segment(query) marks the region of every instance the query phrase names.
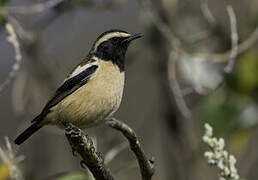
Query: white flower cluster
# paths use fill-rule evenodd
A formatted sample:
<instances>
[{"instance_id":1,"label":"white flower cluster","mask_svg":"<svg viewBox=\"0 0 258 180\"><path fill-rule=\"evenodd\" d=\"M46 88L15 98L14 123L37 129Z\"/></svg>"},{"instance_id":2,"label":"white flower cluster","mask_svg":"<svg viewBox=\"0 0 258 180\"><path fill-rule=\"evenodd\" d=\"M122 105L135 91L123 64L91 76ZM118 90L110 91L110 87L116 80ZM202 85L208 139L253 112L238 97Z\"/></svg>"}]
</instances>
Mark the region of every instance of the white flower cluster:
<instances>
[{"instance_id":1,"label":"white flower cluster","mask_svg":"<svg viewBox=\"0 0 258 180\"><path fill-rule=\"evenodd\" d=\"M210 147L210 151L206 151L204 154L208 161L208 164L216 166L219 170L219 174L220 180L240 180L237 170L235 166L236 160L234 156L229 154L225 149L224 151L225 143L225 142L223 138L216 139L218 138L213 137L213 131L212 127L208 124L206 123L204 127L205 127L205 133L203 137L203 141Z\"/></svg>"}]
</instances>

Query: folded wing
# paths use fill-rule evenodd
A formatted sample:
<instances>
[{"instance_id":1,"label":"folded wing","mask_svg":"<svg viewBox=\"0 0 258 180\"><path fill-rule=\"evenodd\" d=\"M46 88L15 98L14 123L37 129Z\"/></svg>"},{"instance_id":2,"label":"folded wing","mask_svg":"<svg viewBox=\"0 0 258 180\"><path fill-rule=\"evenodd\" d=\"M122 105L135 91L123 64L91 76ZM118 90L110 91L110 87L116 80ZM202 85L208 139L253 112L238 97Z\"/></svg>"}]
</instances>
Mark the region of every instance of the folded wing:
<instances>
[{"instance_id":1,"label":"folded wing","mask_svg":"<svg viewBox=\"0 0 258 180\"><path fill-rule=\"evenodd\" d=\"M57 90L55 93L54 97L47 103L43 110L41 114L41 118L42 116L45 117L50 111L50 109L61 101L66 97L71 94L79 88L84 85L89 81L92 74L97 70L98 66L99 65L87 65L89 64L83 66L87 66L87 68L82 68L81 67L82 71L71 76L66 79L63 83ZM32 120L32 122L38 121L37 120L37 119Z\"/></svg>"}]
</instances>

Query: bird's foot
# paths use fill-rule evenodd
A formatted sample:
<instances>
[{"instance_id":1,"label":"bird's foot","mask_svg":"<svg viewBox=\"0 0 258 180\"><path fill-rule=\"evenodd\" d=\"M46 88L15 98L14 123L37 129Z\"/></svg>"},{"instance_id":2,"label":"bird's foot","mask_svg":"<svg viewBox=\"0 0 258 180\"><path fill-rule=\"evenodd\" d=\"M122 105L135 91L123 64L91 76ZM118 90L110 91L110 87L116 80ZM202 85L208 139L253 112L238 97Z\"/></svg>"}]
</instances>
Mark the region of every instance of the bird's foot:
<instances>
[{"instance_id":1,"label":"bird's foot","mask_svg":"<svg viewBox=\"0 0 258 180\"><path fill-rule=\"evenodd\" d=\"M73 156L77 157L77 151L76 150L72 148L72 152Z\"/></svg>"},{"instance_id":2,"label":"bird's foot","mask_svg":"<svg viewBox=\"0 0 258 180\"><path fill-rule=\"evenodd\" d=\"M96 152L97 155L101 161L101 164L105 163L104 162L104 157L101 152Z\"/></svg>"},{"instance_id":3,"label":"bird's foot","mask_svg":"<svg viewBox=\"0 0 258 180\"><path fill-rule=\"evenodd\" d=\"M65 129L65 134L70 136L73 137L78 137L82 135L82 134L81 130L77 127L70 123L64 122L62 122L63 125Z\"/></svg>"},{"instance_id":4,"label":"bird's foot","mask_svg":"<svg viewBox=\"0 0 258 180\"><path fill-rule=\"evenodd\" d=\"M80 164L83 169L86 169L87 167L87 165L85 161L83 160L81 160Z\"/></svg>"}]
</instances>

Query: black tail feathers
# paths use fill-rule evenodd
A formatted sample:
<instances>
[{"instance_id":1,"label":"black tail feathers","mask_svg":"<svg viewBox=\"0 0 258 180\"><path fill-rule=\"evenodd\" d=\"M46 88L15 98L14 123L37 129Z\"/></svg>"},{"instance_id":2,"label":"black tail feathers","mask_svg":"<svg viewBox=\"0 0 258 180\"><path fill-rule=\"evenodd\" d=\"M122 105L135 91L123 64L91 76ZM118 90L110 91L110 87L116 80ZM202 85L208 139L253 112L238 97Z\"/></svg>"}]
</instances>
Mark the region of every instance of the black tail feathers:
<instances>
[{"instance_id":1,"label":"black tail feathers","mask_svg":"<svg viewBox=\"0 0 258 180\"><path fill-rule=\"evenodd\" d=\"M37 121L33 121L35 122L21 134L16 138L14 142L15 142L15 144L19 145L21 144L31 136L42 127L43 127L43 126L41 122L41 118L39 118L39 116L34 119L37 119Z\"/></svg>"}]
</instances>

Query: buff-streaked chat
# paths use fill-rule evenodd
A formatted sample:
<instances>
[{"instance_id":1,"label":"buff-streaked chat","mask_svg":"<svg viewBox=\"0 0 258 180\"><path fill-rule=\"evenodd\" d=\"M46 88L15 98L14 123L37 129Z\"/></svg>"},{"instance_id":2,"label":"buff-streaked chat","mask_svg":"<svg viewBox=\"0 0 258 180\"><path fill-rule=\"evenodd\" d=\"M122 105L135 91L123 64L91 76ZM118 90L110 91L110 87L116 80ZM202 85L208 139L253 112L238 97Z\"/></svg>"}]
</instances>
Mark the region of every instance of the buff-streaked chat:
<instances>
[{"instance_id":1,"label":"buff-streaked chat","mask_svg":"<svg viewBox=\"0 0 258 180\"><path fill-rule=\"evenodd\" d=\"M62 128L64 123L71 123L76 126L85 129L99 124L113 115L118 109L120 105L123 93L125 78L125 55L130 42L143 36L140 34L136 34L132 35L125 31L119 30L111 30L103 33L97 38L88 54L79 65L77 65L64 81L60 87L56 91L53 97L45 106L40 114L32 120L32 125L16 138L15 143L19 145L41 128L46 125L56 125Z\"/></svg>"}]
</instances>

